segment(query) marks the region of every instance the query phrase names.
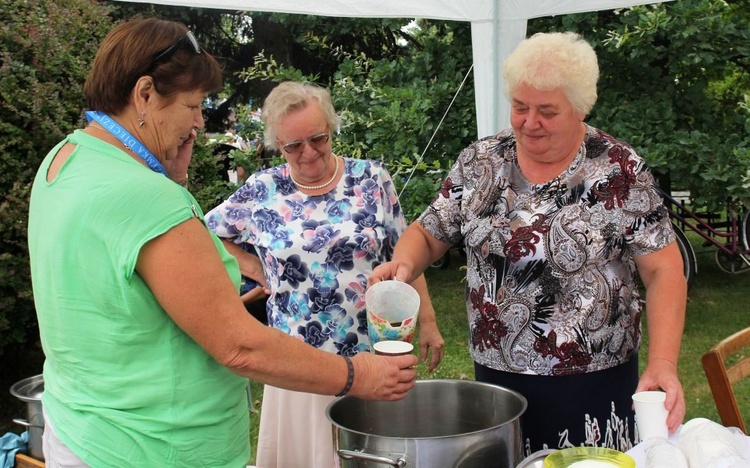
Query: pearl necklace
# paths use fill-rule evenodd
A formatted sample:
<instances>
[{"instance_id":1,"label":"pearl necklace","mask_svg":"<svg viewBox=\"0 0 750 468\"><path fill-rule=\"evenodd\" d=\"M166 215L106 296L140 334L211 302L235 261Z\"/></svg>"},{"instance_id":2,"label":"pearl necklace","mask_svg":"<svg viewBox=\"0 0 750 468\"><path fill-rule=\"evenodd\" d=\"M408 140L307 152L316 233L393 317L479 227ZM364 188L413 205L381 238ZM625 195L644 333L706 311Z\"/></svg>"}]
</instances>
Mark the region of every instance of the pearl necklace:
<instances>
[{"instance_id":1,"label":"pearl necklace","mask_svg":"<svg viewBox=\"0 0 750 468\"><path fill-rule=\"evenodd\" d=\"M330 185L334 181L337 176L339 168L339 158L334 155L336 164L334 173L332 177L326 182L322 184L313 186L309 185L305 185L300 183L293 178L291 171L291 167L289 176L292 182L299 188L307 190L318 190L326 187Z\"/></svg>"}]
</instances>

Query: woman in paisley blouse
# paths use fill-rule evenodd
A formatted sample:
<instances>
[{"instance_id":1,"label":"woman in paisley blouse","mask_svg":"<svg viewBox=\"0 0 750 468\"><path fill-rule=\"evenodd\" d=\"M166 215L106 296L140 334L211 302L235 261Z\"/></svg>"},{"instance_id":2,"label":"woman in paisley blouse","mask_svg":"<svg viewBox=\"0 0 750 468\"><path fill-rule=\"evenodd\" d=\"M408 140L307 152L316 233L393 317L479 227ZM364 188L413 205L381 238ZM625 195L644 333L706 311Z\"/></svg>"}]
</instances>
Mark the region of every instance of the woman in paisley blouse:
<instances>
[{"instance_id":1,"label":"woman in paisley blouse","mask_svg":"<svg viewBox=\"0 0 750 468\"><path fill-rule=\"evenodd\" d=\"M396 242L406 225L391 178L381 162L343 158L332 153L331 137L340 124L327 90L308 83L286 82L275 87L265 101L261 115L266 127L264 137L267 148L280 149L287 163L254 174L226 201L207 214L208 227L225 241L230 251L239 258L241 269L252 270L252 262L259 260L238 247L244 243L252 244L262 262L270 295L267 308L270 325L319 349L347 356L370 351L364 300L368 277L375 266L390 259ZM332 397L289 391L265 385L258 444L257 465L262 467L333 466L339 462L333 453L332 432L324 411ZM441 360L444 343L438 329L424 277L418 274L411 282L420 293L421 303L418 320L421 360L430 357L429 370L433 370Z\"/></svg>"},{"instance_id":2,"label":"woman in paisley blouse","mask_svg":"<svg viewBox=\"0 0 750 468\"><path fill-rule=\"evenodd\" d=\"M394 260L375 269L370 281L392 278L409 281L456 243L463 242L467 252L467 302L470 352L475 362L476 379L515 389L528 399L528 408L521 422L527 451L583 445L605 446L626 452L636 441L631 396L636 390L663 389L667 392L668 426L673 432L683 420L686 405L677 369L686 302L686 286L681 259L669 219L644 160L627 144L583 122L597 98L598 62L593 48L575 33L537 34L523 41L504 64L505 90L512 104L511 128L476 142L461 152L435 200L402 236L394 252ZM643 375L638 379L638 351L641 340L642 303L635 274L645 284L645 306L649 335L648 360Z\"/></svg>"}]
</instances>

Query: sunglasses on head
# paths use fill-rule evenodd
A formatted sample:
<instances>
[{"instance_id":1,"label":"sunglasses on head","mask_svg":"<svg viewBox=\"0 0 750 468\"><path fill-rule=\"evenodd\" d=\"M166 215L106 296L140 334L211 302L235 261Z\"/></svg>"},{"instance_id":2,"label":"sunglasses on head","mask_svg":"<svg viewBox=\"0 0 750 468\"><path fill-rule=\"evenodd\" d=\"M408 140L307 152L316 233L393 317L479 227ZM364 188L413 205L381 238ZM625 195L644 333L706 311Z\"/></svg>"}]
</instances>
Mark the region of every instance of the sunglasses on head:
<instances>
[{"instance_id":1,"label":"sunglasses on head","mask_svg":"<svg viewBox=\"0 0 750 468\"><path fill-rule=\"evenodd\" d=\"M323 133L316 134L304 140L296 140L282 145L281 147L283 151L289 154L295 154L301 152L306 144L316 148L325 144L330 140L330 132L321 132Z\"/></svg>"},{"instance_id":2,"label":"sunglasses on head","mask_svg":"<svg viewBox=\"0 0 750 468\"><path fill-rule=\"evenodd\" d=\"M168 58L181 47L185 45L190 45L195 53L196 54L201 54L201 48L192 32L188 31L185 35L172 45L157 54L151 61L146 69L146 70L150 70L154 68L156 64Z\"/></svg>"}]
</instances>

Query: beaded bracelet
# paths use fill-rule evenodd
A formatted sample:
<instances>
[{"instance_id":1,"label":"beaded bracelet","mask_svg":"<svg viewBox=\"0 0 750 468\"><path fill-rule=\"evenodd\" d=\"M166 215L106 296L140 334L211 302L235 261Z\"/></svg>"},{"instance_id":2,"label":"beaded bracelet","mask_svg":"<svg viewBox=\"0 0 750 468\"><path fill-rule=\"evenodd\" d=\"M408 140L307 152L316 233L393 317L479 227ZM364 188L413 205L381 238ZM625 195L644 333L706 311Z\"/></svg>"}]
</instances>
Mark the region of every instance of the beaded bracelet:
<instances>
[{"instance_id":1,"label":"beaded bracelet","mask_svg":"<svg viewBox=\"0 0 750 468\"><path fill-rule=\"evenodd\" d=\"M345 396L351 389L354 379L354 369L353 364L351 360L348 356L342 356L346 362L347 368L347 380L345 385L343 389L339 393L334 396L338 397Z\"/></svg>"}]
</instances>

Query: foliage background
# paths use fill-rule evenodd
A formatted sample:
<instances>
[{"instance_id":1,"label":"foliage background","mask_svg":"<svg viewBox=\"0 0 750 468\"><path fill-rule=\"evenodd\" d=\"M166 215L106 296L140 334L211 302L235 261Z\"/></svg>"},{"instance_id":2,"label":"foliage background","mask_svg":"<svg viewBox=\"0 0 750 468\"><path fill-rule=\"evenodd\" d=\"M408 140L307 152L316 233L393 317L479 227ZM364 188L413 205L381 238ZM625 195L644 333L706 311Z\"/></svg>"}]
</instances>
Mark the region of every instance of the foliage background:
<instances>
[{"instance_id":1,"label":"foliage background","mask_svg":"<svg viewBox=\"0 0 750 468\"><path fill-rule=\"evenodd\" d=\"M32 299L26 238L26 225L30 185L41 158L68 133L81 126L82 88L90 63L102 38L112 26L109 6L85 0L48 1L36 0L7 0L0 5L0 147L0 257L0 357L7 347L27 343L33 346L36 342L36 319Z\"/></svg>"},{"instance_id":2,"label":"foliage background","mask_svg":"<svg viewBox=\"0 0 750 468\"><path fill-rule=\"evenodd\" d=\"M747 0L729 1L681 0L664 4L539 20L532 25L540 30L561 29L578 31L595 45L600 63L599 100L588 120L592 124L632 144L668 188L671 182L675 189L690 190L695 204L713 210L723 209L727 201L740 202L750 200L748 173L750 166L750 115L747 104L750 91L750 4Z\"/></svg>"}]
</instances>

